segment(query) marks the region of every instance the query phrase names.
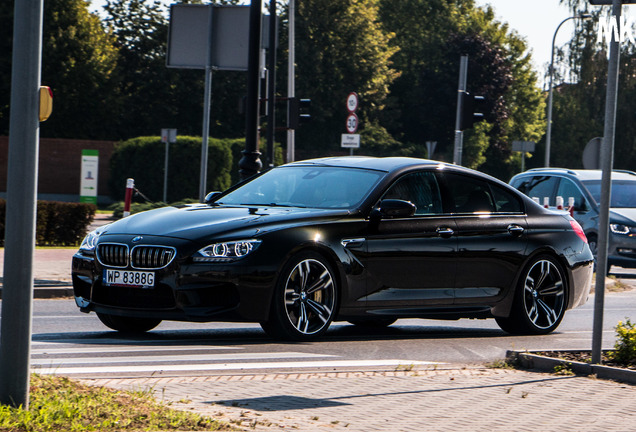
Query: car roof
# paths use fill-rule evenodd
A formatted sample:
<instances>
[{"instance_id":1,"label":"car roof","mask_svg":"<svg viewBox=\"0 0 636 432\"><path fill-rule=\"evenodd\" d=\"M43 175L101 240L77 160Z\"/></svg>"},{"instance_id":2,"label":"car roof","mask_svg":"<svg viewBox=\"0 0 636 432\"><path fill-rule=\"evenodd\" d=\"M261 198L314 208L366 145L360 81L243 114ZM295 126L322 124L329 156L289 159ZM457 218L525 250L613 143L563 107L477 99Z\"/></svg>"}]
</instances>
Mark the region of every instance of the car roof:
<instances>
[{"instance_id":1,"label":"car roof","mask_svg":"<svg viewBox=\"0 0 636 432\"><path fill-rule=\"evenodd\" d=\"M388 157L382 158L366 156L342 156L340 157L329 157L305 160L291 163L286 165L318 165L340 167L369 169L385 171L391 171L398 169L414 166L431 165L429 166L447 165L442 162L422 159L403 157Z\"/></svg>"},{"instance_id":2,"label":"car roof","mask_svg":"<svg viewBox=\"0 0 636 432\"><path fill-rule=\"evenodd\" d=\"M591 180L601 180L602 176L602 170L569 169L561 168L534 168L517 175L538 174L563 175L577 178L582 181ZM624 170L612 170L612 180L636 180L636 172Z\"/></svg>"},{"instance_id":3,"label":"car roof","mask_svg":"<svg viewBox=\"0 0 636 432\"><path fill-rule=\"evenodd\" d=\"M466 172L490 178L492 177L484 173L457 165L439 161L425 159L405 157L382 157L360 156L342 156L338 157L329 157L305 160L290 163L283 166L317 165L328 166L367 169L389 172L393 172L402 171L409 168L426 168L450 169L454 171Z\"/></svg>"}]
</instances>

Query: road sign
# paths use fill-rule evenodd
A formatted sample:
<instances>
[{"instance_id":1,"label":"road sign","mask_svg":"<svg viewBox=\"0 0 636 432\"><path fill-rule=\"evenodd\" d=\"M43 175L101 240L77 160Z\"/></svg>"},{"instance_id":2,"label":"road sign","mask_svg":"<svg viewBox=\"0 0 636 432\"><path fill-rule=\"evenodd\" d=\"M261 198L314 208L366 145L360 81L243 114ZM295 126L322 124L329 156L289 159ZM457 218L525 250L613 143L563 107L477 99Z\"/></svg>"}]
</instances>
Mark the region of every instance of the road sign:
<instances>
[{"instance_id":1,"label":"road sign","mask_svg":"<svg viewBox=\"0 0 636 432\"><path fill-rule=\"evenodd\" d=\"M434 154L436 148L437 142L435 141L428 141L426 142L427 152L427 157L430 159L432 159L432 155Z\"/></svg>"},{"instance_id":2,"label":"road sign","mask_svg":"<svg viewBox=\"0 0 636 432\"><path fill-rule=\"evenodd\" d=\"M177 131L177 129L161 129L161 141L164 143L176 143Z\"/></svg>"},{"instance_id":3,"label":"road sign","mask_svg":"<svg viewBox=\"0 0 636 432\"><path fill-rule=\"evenodd\" d=\"M357 131L359 121L357 115L354 113L350 113L347 117L346 124L346 128L348 133L353 134Z\"/></svg>"},{"instance_id":4,"label":"road sign","mask_svg":"<svg viewBox=\"0 0 636 432\"><path fill-rule=\"evenodd\" d=\"M347 102L347 108L350 113L354 113L357 110L359 102L358 95L354 92L353 92L348 95Z\"/></svg>"},{"instance_id":5,"label":"road sign","mask_svg":"<svg viewBox=\"0 0 636 432\"><path fill-rule=\"evenodd\" d=\"M601 137L597 137L590 140L586 145L584 149L582 157L583 167L586 169L601 169L600 158L601 149L603 138Z\"/></svg>"},{"instance_id":6,"label":"road sign","mask_svg":"<svg viewBox=\"0 0 636 432\"><path fill-rule=\"evenodd\" d=\"M80 203L88 203L97 204L98 167L99 165L99 154L98 150L90 150L84 149L82 151L82 155L80 187Z\"/></svg>"},{"instance_id":7,"label":"road sign","mask_svg":"<svg viewBox=\"0 0 636 432\"><path fill-rule=\"evenodd\" d=\"M360 148L360 135L358 134L342 134L341 145L342 148Z\"/></svg>"},{"instance_id":8,"label":"road sign","mask_svg":"<svg viewBox=\"0 0 636 432\"><path fill-rule=\"evenodd\" d=\"M514 151L525 152L529 152L531 153L535 151L535 149L536 143L532 141L513 141L512 144L512 150Z\"/></svg>"}]
</instances>

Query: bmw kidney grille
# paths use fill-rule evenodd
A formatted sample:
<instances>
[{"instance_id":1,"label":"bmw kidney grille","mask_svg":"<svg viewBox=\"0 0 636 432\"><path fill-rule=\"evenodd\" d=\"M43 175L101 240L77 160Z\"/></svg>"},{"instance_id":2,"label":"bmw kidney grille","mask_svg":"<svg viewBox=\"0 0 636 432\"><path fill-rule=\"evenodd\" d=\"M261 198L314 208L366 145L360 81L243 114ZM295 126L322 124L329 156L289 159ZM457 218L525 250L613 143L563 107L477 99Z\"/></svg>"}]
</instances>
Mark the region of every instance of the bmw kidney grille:
<instances>
[{"instance_id":1,"label":"bmw kidney grille","mask_svg":"<svg viewBox=\"0 0 636 432\"><path fill-rule=\"evenodd\" d=\"M169 265L176 255L176 251L173 247L157 246L150 246L142 245L133 247L130 252L128 245L107 243L98 245L97 252L97 258L101 264L108 267L125 268L130 264L132 268L149 270L152 269L160 269Z\"/></svg>"}]
</instances>

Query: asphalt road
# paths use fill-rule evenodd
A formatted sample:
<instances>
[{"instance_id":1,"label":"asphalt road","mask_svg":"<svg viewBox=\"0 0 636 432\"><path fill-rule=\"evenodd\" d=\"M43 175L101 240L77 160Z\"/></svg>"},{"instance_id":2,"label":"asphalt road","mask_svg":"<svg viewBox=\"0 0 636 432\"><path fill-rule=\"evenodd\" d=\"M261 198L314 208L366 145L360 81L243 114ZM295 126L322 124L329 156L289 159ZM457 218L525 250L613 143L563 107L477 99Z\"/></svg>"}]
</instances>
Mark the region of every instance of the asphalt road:
<instances>
[{"instance_id":1,"label":"asphalt road","mask_svg":"<svg viewBox=\"0 0 636 432\"><path fill-rule=\"evenodd\" d=\"M34 304L33 323L32 365L44 373L57 373L80 377L111 376L131 376L220 374L322 370L391 370L435 364L440 365L485 363L503 359L508 349L591 349L594 300L593 296L584 307L569 311L557 331L547 336L511 336L501 331L493 320L473 320L443 321L412 319L400 320L387 329L377 330L361 329L346 323L335 323L323 339L310 343L283 343L267 338L258 325L229 323L189 323L165 322L146 335L134 338L122 336L105 328L94 314L79 313L72 300L36 300ZM636 315L636 290L611 293L606 294L603 346L610 349L614 342L614 326L621 320Z\"/></svg>"}]
</instances>

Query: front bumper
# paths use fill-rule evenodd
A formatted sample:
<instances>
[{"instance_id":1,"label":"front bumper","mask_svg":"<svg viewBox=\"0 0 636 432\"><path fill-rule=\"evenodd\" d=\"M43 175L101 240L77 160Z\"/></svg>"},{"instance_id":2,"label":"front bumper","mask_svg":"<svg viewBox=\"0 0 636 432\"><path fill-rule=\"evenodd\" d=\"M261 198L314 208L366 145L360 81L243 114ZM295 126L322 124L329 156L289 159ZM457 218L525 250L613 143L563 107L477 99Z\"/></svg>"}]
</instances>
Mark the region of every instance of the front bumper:
<instances>
[{"instance_id":1,"label":"front bumper","mask_svg":"<svg viewBox=\"0 0 636 432\"><path fill-rule=\"evenodd\" d=\"M631 237L628 235L623 235L610 233L608 252L608 265L614 265L627 268L636 268L636 237Z\"/></svg>"},{"instance_id":2,"label":"front bumper","mask_svg":"<svg viewBox=\"0 0 636 432\"><path fill-rule=\"evenodd\" d=\"M261 266L257 270L244 261L229 263L194 263L188 260L176 260L167 268L155 271L155 286L151 288L138 288L111 286L104 283L103 278L104 267L91 256L79 252L74 255L72 263L72 276L74 293L77 305L85 312L97 312L124 316L153 318L169 320L203 322L223 320L234 321L265 321L268 317L272 289L275 283L276 267L268 269Z\"/></svg>"}]
</instances>

